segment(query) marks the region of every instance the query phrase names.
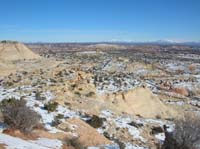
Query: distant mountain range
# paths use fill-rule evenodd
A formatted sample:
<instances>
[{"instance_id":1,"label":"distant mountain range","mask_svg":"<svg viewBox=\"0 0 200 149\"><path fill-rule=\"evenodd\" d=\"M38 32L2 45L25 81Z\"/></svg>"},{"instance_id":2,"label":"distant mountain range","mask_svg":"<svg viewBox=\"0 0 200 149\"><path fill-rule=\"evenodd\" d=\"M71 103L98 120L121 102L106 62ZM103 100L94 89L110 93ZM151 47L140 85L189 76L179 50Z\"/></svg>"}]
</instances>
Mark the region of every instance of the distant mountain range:
<instances>
[{"instance_id":1,"label":"distant mountain range","mask_svg":"<svg viewBox=\"0 0 200 149\"><path fill-rule=\"evenodd\" d=\"M199 46L200 46L200 40L199 42L191 41L186 41L184 42L178 41L164 40L158 40L160 41L151 42L153 43L162 44L166 44L166 45L170 44L183 45L187 45L196 46L194 45Z\"/></svg>"},{"instance_id":2,"label":"distant mountain range","mask_svg":"<svg viewBox=\"0 0 200 149\"><path fill-rule=\"evenodd\" d=\"M180 41L164 40L158 40L156 41L143 41L139 42L129 41L121 41L105 42L106 43L110 43L114 44L112 43L121 44L138 44L136 45L145 44L160 45L179 45L194 46L200 46L200 40L199 42L195 41L186 41L182 42Z\"/></svg>"},{"instance_id":3,"label":"distant mountain range","mask_svg":"<svg viewBox=\"0 0 200 149\"><path fill-rule=\"evenodd\" d=\"M200 47L200 41L186 41L182 42L182 41L164 40L159 40L155 41L111 41L95 42L52 42L53 43L55 44L60 43L66 44L70 43L75 44L87 44L85 45L90 44L110 44L131 45L179 45L192 46L196 46ZM29 42L26 44L51 44L51 42L33 42Z\"/></svg>"}]
</instances>

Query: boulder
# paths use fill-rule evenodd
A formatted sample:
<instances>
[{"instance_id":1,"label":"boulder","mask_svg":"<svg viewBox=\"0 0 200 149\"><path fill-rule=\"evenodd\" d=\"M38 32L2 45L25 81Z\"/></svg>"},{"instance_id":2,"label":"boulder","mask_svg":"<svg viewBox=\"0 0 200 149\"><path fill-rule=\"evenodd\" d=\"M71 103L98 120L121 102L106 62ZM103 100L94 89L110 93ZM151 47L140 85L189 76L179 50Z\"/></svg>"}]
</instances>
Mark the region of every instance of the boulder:
<instances>
[{"instance_id":1,"label":"boulder","mask_svg":"<svg viewBox=\"0 0 200 149\"><path fill-rule=\"evenodd\" d=\"M184 88L176 88L172 89L172 91L183 96L189 96L189 93L188 89Z\"/></svg>"}]
</instances>

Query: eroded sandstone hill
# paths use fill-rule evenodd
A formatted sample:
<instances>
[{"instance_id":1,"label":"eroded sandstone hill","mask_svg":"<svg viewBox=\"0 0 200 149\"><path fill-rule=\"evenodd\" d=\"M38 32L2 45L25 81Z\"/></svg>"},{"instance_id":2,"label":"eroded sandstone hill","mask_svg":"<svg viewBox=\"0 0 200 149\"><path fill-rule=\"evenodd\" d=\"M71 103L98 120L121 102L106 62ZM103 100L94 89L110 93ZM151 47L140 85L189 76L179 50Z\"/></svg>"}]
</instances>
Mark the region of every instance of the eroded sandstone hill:
<instances>
[{"instance_id":1,"label":"eroded sandstone hill","mask_svg":"<svg viewBox=\"0 0 200 149\"><path fill-rule=\"evenodd\" d=\"M10 61L23 60L38 59L41 57L30 50L30 49L23 44L18 42L8 41L1 41L0 44L0 61Z\"/></svg>"}]
</instances>

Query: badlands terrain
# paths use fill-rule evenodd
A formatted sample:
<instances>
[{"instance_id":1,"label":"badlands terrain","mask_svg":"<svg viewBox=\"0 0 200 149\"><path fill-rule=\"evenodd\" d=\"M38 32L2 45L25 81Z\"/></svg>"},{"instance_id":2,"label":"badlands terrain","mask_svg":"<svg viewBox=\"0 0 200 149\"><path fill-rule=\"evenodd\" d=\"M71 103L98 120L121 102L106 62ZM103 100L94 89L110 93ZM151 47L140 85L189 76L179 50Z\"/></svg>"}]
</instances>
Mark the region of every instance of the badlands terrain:
<instances>
[{"instance_id":1,"label":"badlands terrain","mask_svg":"<svg viewBox=\"0 0 200 149\"><path fill-rule=\"evenodd\" d=\"M76 43L67 44L63 43L43 43L25 44L9 41L2 41L0 44L0 102L11 99L18 100L22 99L26 101L26 106L40 115L40 126L34 127L32 131L28 133L24 133L19 129L11 129L9 125L5 123L4 118L2 113L0 124L0 148L19 149L23 148L52 149L62 148L67 149L78 149L87 148L94 149L98 148L113 149L129 149L160 148L165 140L165 133L174 131L175 124L175 120L187 113L199 115L200 111L200 48L196 46L175 45L121 44L95 43L80 44Z\"/></svg>"}]
</instances>

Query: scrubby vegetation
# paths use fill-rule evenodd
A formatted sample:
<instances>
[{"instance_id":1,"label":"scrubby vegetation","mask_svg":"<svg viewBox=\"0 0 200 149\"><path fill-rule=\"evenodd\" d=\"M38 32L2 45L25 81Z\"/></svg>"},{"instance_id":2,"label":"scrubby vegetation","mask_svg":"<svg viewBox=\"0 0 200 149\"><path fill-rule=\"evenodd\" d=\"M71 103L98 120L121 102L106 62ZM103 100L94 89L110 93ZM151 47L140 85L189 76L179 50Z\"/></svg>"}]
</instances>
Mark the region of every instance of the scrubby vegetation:
<instances>
[{"instance_id":1,"label":"scrubby vegetation","mask_svg":"<svg viewBox=\"0 0 200 149\"><path fill-rule=\"evenodd\" d=\"M104 121L104 119L99 117L95 115L93 115L91 119L87 121L88 124L95 128L98 128L102 126Z\"/></svg>"},{"instance_id":2,"label":"scrubby vegetation","mask_svg":"<svg viewBox=\"0 0 200 149\"><path fill-rule=\"evenodd\" d=\"M13 85L14 83L10 81L8 81L4 83L5 85L5 86L9 87Z\"/></svg>"},{"instance_id":3,"label":"scrubby vegetation","mask_svg":"<svg viewBox=\"0 0 200 149\"><path fill-rule=\"evenodd\" d=\"M185 115L184 118L180 119L175 121L175 130L172 132L171 133L167 132L165 134L166 138L163 145L163 149L196 149L200 148L200 146L198 145L200 141L200 117L196 115Z\"/></svg>"},{"instance_id":4,"label":"scrubby vegetation","mask_svg":"<svg viewBox=\"0 0 200 149\"><path fill-rule=\"evenodd\" d=\"M38 100L45 100L45 97L42 97L40 92L38 91L36 91L35 95L35 99Z\"/></svg>"},{"instance_id":5,"label":"scrubby vegetation","mask_svg":"<svg viewBox=\"0 0 200 149\"><path fill-rule=\"evenodd\" d=\"M79 149L83 149L87 148L82 141L80 141L79 137L73 137L71 138L66 140L67 145L72 146L74 148Z\"/></svg>"},{"instance_id":6,"label":"scrubby vegetation","mask_svg":"<svg viewBox=\"0 0 200 149\"><path fill-rule=\"evenodd\" d=\"M54 112L56 109L58 105L58 103L56 102L50 102L44 105L44 109L48 111L49 112Z\"/></svg>"},{"instance_id":7,"label":"scrubby vegetation","mask_svg":"<svg viewBox=\"0 0 200 149\"><path fill-rule=\"evenodd\" d=\"M14 98L9 98L11 99L5 99L1 102L0 106L2 114L3 114L4 121L10 128L14 129L18 129L22 131L23 132L29 132L35 127L39 124L40 118L40 116L36 112L32 110L28 107L26 105L26 101L22 99L18 100Z\"/></svg>"},{"instance_id":8,"label":"scrubby vegetation","mask_svg":"<svg viewBox=\"0 0 200 149\"><path fill-rule=\"evenodd\" d=\"M19 43L16 41L7 40L4 40L0 41L0 43Z\"/></svg>"},{"instance_id":9,"label":"scrubby vegetation","mask_svg":"<svg viewBox=\"0 0 200 149\"><path fill-rule=\"evenodd\" d=\"M95 92L92 92L92 91L88 93L87 92L86 97L91 97L95 95Z\"/></svg>"}]
</instances>

